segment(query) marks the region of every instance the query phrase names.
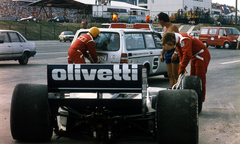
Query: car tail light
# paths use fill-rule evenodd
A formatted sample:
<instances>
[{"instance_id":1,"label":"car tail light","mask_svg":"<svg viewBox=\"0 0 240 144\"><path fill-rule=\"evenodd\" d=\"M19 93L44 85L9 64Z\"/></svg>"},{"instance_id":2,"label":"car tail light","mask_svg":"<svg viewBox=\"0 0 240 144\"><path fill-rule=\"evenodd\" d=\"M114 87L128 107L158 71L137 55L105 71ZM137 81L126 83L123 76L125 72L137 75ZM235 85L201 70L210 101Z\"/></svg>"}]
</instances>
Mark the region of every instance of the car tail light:
<instances>
[{"instance_id":1,"label":"car tail light","mask_svg":"<svg viewBox=\"0 0 240 144\"><path fill-rule=\"evenodd\" d=\"M122 53L121 56L120 63L128 63L127 54L128 53Z\"/></svg>"}]
</instances>

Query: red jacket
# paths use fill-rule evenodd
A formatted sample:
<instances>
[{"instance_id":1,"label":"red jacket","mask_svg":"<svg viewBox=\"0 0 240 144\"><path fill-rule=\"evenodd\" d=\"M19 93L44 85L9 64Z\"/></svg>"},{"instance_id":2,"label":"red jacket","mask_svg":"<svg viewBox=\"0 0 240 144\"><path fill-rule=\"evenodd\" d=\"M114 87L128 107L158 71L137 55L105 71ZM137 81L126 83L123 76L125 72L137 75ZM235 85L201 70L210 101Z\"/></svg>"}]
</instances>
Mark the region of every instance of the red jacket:
<instances>
[{"instance_id":1,"label":"red jacket","mask_svg":"<svg viewBox=\"0 0 240 144\"><path fill-rule=\"evenodd\" d=\"M204 51L208 51L207 47L199 40L196 38L186 33L175 33L175 34L178 39L175 41L177 41L177 45L178 55L180 59L180 65L179 72L184 71L187 66L191 58L196 56L203 49Z\"/></svg>"},{"instance_id":2,"label":"red jacket","mask_svg":"<svg viewBox=\"0 0 240 144\"><path fill-rule=\"evenodd\" d=\"M70 47L69 51L68 52L69 57L73 56L74 54L75 53L81 51L81 53L82 53L84 57L88 58L90 53L91 56L95 63L96 62L98 61L96 49L95 51L95 44L93 39L91 35L89 34L84 34L80 36L76 39L76 40ZM86 52L88 49L89 53L89 54Z\"/></svg>"}]
</instances>

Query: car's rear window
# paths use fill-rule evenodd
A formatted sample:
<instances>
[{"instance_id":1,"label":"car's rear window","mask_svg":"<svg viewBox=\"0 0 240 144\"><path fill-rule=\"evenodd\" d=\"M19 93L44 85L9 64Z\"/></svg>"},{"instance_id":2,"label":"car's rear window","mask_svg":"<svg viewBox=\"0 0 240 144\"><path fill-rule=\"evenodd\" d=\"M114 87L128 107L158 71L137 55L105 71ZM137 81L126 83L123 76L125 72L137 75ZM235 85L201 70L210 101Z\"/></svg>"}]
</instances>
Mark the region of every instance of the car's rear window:
<instances>
[{"instance_id":1,"label":"car's rear window","mask_svg":"<svg viewBox=\"0 0 240 144\"><path fill-rule=\"evenodd\" d=\"M150 49L162 48L161 41L159 37L154 35L151 33L137 33L133 32L135 33L125 33L125 45L127 50L133 50ZM95 45L96 52L97 51L118 51L120 48L120 38L119 33L115 32L101 32L99 37L95 40L94 39ZM78 35L86 34L86 32L83 32Z\"/></svg>"},{"instance_id":2,"label":"car's rear window","mask_svg":"<svg viewBox=\"0 0 240 144\"><path fill-rule=\"evenodd\" d=\"M95 44L95 47L96 51L118 51L120 47L120 40L119 33L111 32L102 32L100 33L98 38L94 40ZM82 35L82 34L86 34L88 32L83 32L79 34L78 37Z\"/></svg>"},{"instance_id":3,"label":"car's rear window","mask_svg":"<svg viewBox=\"0 0 240 144\"><path fill-rule=\"evenodd\" d=\"M101 32L99 37L95 40L94 39L96 51L115 51L119 50L120 46L120 40L119 33L109 32Z\"/></svg>"}]
</instances>

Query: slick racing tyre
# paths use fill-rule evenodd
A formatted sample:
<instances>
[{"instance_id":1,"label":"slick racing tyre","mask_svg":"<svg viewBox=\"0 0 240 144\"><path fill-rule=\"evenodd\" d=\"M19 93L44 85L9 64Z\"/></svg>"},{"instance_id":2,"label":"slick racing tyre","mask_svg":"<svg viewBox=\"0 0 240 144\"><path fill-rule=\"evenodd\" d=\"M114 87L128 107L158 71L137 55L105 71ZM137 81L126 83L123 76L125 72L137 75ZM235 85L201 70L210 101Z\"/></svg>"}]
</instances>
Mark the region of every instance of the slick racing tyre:
<instances>
[{"instance_id":1,"label":"slick racing tyre","mask_svg":"<svg viewBox=\"0 0 240 144\"><path fill-rule=\"evenodd\" d=\"M50 112L48 101L47 85L25 84L18 84L15 88L13 92L11 104L10 119L10 123L12 136L15 140L24 141L36 142L43 141L48 141L52 138L53 129L51 125Z\"/></svg>"},{"instance_id":2,"label":"slick racing tyre","mask_svg":"<svg viewBox=\"0 0 240 144\"><path fill-rule=\"evenodd\" d=\"M183 85L183 89L191 89L195 90L198 95L198 112L199 114L202 110L202 105L203 101L202 96L202 84L201 79L197 76L186 76L184 77L182 83L183 81L182 87Z\"/></svg>"},{"instance_id":3,"label":"slick racing tyre","mask_svg":"<svg viewBox=\"0 0 240 144\"><path fill-rule=\"evenodd\" d=\"M156 135L158 144L176 144L180 143L185 144L197 144L198 142L198 125L197 102L197 93L193 90L163 90L165 91L160 91L157 97L156 104L155 120L156 126Z\"/></svg>"}]
</instances>

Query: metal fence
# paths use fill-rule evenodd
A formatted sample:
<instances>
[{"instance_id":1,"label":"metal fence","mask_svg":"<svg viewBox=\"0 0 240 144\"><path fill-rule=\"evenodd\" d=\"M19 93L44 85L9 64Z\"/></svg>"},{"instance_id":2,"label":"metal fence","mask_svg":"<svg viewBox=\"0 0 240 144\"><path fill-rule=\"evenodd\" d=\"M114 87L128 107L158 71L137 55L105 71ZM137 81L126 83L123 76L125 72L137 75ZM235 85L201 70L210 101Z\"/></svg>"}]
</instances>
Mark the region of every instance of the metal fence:
<instances>
[{"instance_id":1,"label":"metal fence","mask_svg":"<svg viewBox=\"0 0 240 144\"><path fill-rule=\"evenodd\" d=\"M47 23L40 23L36 22L30 23L19 23L15 22L15 23L7 25L0 25L1 29L13 30L19 31L26 39L31 40L56 40L60 39L58 37L62 31L71 31L74 33L81 28L81 24L79 23L65 23L63 26L55 24ZM89 23L88 25L90 29L93 26L98 26L98 24Z\"/></svg>"},{"instance_id":2,"label":"metal fence","mask_svg":"<svg viewBox=\"0 0 240 144\"><path fill-rule=\"evenodd\" d=\"M75 33L75 32L82 27L78 26L80 27L68 26L46 26L40 25L36 26L32 25L8 25L8 29L11 30L15 30L20 32L26 39L31 40L57 40L59 35L62 31L71 31Z\"/></svg>"}]
</instances>

